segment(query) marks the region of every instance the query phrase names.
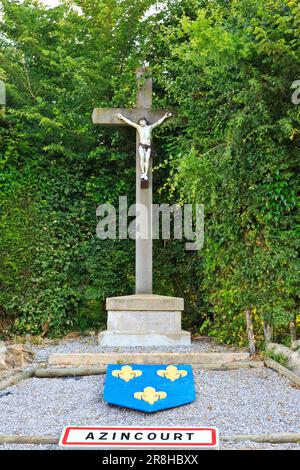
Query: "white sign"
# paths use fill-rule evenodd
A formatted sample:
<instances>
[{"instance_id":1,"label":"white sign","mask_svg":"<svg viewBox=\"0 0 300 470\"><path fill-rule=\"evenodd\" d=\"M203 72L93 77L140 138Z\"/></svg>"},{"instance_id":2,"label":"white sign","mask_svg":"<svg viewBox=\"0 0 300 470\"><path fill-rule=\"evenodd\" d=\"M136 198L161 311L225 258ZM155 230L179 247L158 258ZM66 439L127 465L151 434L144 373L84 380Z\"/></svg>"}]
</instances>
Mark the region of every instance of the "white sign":
<instances>
[{"instance_id":1,"label":"white sign","mask_svg":"<svg viewBox=\"0 0 300 470\"><path fill-rule=\"evenodd\" d=\"M217 428L183 427L145 427L97 426L89 427L67 426L63 431L60 440L59 445L64 448L78 448L127 449L131 448L149 449L153 448L160 449L172 448L173 449L219 449L219 434Z\"/></svg>"}]
</instances>

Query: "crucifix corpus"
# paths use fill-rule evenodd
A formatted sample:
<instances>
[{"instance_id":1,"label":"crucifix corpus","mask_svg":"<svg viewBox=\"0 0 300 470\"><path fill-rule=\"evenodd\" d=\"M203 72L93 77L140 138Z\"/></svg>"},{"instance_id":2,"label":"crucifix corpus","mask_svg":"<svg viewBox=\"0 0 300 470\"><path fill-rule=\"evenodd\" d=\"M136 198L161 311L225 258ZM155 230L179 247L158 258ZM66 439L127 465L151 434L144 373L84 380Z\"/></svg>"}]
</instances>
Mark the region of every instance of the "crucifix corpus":
<instances>
[{"instance_id":1,"label":"crucifix corpus","mask_svg":"<svg viewBox=\"0 0 300 470\"><path fill-rule=\"evenodd\" d=\"M136 219L135 256L135 295L105 299L108 312L108 330L99 334L99 341L101 345L139 345L190 344L190 334L181 330L181 310L183 310L183 299L179 298L153 295L152 290L153 265L152 256L152 171L151 150L151 131L173 115L169 111L163 110L152 110L152 79L147 68L140 68L136 70L137 84L136 108L95 108L92 117L94 124L111 126L116 125L128 125L136 128L136 208L139 213ZM164 315L160 323L159 313ZM171 336L167 338L169 332Z\"/></svg>"},{"instance_id":2,"label":"crucifix corpus","mask_svg":"<svg viewBox=\"0 0 300 470\"><path fill-rule=\"evenodd\" d=\"M137 139L139 139L138 148L139 155L140 159L141 175L141 188L146 188L149 186L144 182L148 180L148 172L151 153L151 134L153 129L161 124L168 118L172 116L173 113L167 112L163 117L156 122L152 124L149 123L145 117L140 119L139 119L138 123L136 123L127 118L120 113L116 114L116 118L120 119L137 130Z\"/></svg>"}]
</instances>

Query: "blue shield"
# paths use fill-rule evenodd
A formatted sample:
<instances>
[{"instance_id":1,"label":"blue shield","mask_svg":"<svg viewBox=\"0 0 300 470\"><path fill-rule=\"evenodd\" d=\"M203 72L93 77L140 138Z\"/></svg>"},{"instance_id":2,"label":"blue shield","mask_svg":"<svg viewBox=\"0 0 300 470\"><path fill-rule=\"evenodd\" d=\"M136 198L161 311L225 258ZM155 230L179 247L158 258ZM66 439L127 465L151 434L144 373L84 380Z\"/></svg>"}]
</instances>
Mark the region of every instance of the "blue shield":
<instances>
[{"instance_id":1,"label":"blue shield","mask_svg":"<svg viewBox=\"0 0 300 470\"><path fill-rule=\"evenodd\" d=\"M189 365L152 365L130 364L126 365L114 364L109 364L107 368L106 378L104 390L104 397L105 401L111 404L151 413L161 410L179 406L189 403L195 400L195 394L194 381L192 367Z\"/></svg>"}]
</instances>

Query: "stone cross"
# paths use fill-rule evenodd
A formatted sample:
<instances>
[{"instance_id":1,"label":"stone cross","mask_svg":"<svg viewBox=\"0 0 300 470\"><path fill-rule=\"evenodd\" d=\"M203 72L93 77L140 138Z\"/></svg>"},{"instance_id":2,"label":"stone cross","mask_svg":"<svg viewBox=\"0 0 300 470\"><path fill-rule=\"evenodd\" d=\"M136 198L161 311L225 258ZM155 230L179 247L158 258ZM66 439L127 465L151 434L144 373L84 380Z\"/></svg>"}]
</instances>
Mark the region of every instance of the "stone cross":
<instances>
[{"instance_id":1,"label":"stone cross","mask_svg":"<svg viewBox=\"0 0 300 470\"><path fill-rule=\"evenodd\" d=\"M4 106L6 103L6 93L5 82L2 80L0 80L0 106Z\"/></svg>"},{"instance_id":2,"label":"stone cross","mask_svg":"<svg viewBox=\"0 0 300 470\"><path fill-rule=\"evenodd\" d=\"M148 181L141 181L141 172L139 150L139 136L136 130L136 206L138 211L141 206L148 210L140 211L136 220L136 236L135 271L136 285L135 290L136 294L152 294L152 268L153 264L152 259L152 163L150 159L148 174ZM127 125L125 122L117 118L116 114L122 114L132 121L137 122L142 118L146 118L150 124L156 122L165 115L166 110L151 110L152 100L152 79L147 68L140 68L136 70L137 84L136 108L131 109L125 108L95 108L92 117L94 124L109 125Z\"/></svg>"},{"instance_id":3,"label":"stone cross","mask_svg":"<svg viewBox=\"0 0 300 470\"><path fill-rule=\"evenodd\" d=\"M6 91L5 82L1 80L0 81L0 114L5 115L6 95Z\"/></svg>"}]
</instances>

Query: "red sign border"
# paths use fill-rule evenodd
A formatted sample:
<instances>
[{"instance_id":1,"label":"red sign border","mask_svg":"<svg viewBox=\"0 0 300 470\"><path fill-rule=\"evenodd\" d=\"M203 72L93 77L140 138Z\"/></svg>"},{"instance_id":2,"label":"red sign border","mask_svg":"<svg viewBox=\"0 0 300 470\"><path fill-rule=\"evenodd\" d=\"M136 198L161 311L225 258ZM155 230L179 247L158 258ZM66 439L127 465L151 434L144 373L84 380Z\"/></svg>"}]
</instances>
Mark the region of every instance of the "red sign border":
<instances>
[{"instance_id":1,"label":"red sign border","mask_svg":"<svg viewBox=\"0 0 300 470\"><path fill-rule=\"evenodd\" d=\"M106 426L99 427L97 426L93 427L75 426L67 426L64 431L64 434L60 444L67 446L87 446L91 445L96 446L142 446L146 447L157 446L174 447L179 446L183 447L188 446L205 446L212 447L217 445L217 432L216 428L184 427L180 428L168 427L140 427L128 426L130 427ZM86 430L96 430L94 431L103 430L145 430L149 431L154 430L185 431L183 430L189 431L196 430L211 431L212 437L212 443L174 443L170 444L164 443L154 443L156 442L143 443L139 442L135 443L126 442L122 443L110 442L85 442L87 443L79 442L67 442L68 437L71 430L73 429Z\"/></svg>"}]
</instances>

